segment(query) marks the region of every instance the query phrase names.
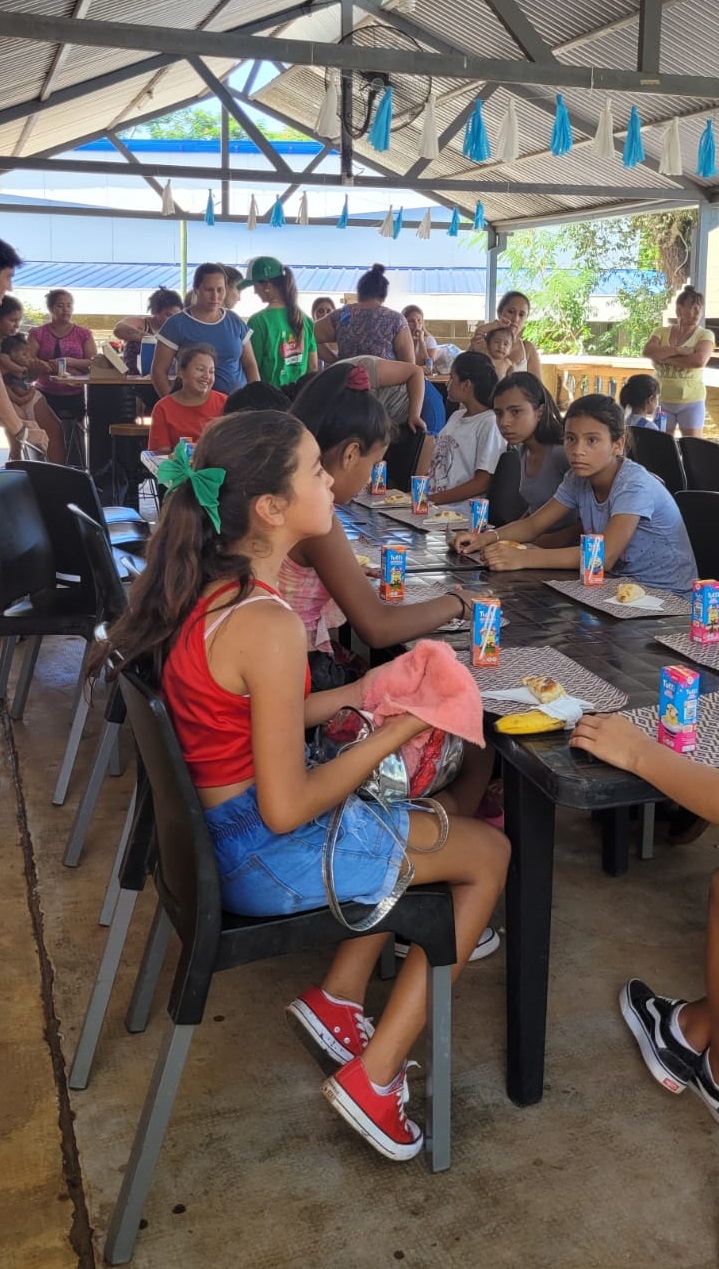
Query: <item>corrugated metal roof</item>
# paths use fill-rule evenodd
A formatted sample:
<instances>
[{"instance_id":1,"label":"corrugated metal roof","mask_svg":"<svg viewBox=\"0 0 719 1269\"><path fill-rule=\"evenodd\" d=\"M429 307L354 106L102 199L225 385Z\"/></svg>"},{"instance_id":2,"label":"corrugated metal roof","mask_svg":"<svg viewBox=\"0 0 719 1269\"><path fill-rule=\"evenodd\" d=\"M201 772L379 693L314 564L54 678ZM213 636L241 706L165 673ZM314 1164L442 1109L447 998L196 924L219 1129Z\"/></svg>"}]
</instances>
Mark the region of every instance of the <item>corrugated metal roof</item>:
<instances>
[{"instance_id":1,"label":"corrugated metal roof","mask_svg":"<svg viewBox=\"0 0 719 1269\"><path fill-rule=\"evenodd\" d=\"M163 285L176 290L180 285L180 270L177 264L115 263L93 263L34 261L26 262L16 271L16 287L21 293L24 288L52 287L62 285L82 289L153 289ZM485 269L480 267L419 269L398 267L387 271L389 279L401 279L403 292L440 294L462 294L485 293ZM363 262L350 266L308 266L292 263L299 291L303 293L341 293L354 292L359 275L368 267ZM190 275L198 264L191 264L189 268Z\"/></svg>"},{"instance_id":2,"label":"corrugated metal roof","mask_svg":"<svg viewBox=\"0 0 719 1269\"><path fill-rule=\"evenodd\" d=\"M180 288L180 270L177 264L46 262L25 262L16 272L17 289L68 286L72 289L115 289L148 290L163 286L175 289ZM387 269L388 280L404 293L443 295L485 294L486 270L481 266L435 268L399 267ZM366 262L353 265L322 266L291 264L300 294L337 294L354 293L359 275L367 268ZM618 269L601 281L594 292L598 295L616 295L618 285L641 277L660 290L663 282L658 275ZM502 290L512 281L516 282L508 268L499 268L497 289ZM197 265L192 263L189 268L190 275Z\"/></svg>"},{"instance_id":3,"label":"corrugated metal roof","mask_svg":"<svg viewBox=\"0 0 719 1269\"><path fill-rule=\"evenodd\" d=\"M560 161L549 154L554 95L551 86L495 90L484 111L491 140L494 145L509 91L516 100L522 154L514 164L468 164L461 154L463 129L450 140L437 161L424 169L423 176L466 178L466 189L437 196L470 212L477 197L482 197L488 219L495 224L590 209L611 209L622 201L602 193L608 185L654 189L658 198L679 183L656 172L665 122L678 114L689 201L706 185L718 186L719 178L703 183L693 176L698 140L705 121L719 101L641 94L639 100L648 163L626 172L618 159L599 166L590 143L605 93L564 89L568 107L585 122L575 128L575 149ZM78 84L115 69L137 66L137 76L79 100L57 104L39 114L23 142L22 155L71 148L76 140L147 113L150 104L162 113L184 100L206 96L205 84L184 60L152 74L142 70L143 56L124 49L92 49L71 47L53 89ZM519 0L520 7L562 63L635 68L639 0ZM410 18L422 47L432 49L435 37L456 45L457 52L520 60L522 55L505 26L481 0L417 0ZM115 0L93 0L90 18L224 31L266 16L270 32L274 20L281 21L280 0L232 0L218 7L216 0L124 0L120 15ZM719 3L713 0L664 0L661 67L669 73L718 73ZM0 81L3 85L2 108L26 101L30 110L40 95L58 45L10 38L0 48ZM255 100L311 132L324 91L325 77L322 67L291 67L258 93ZM318 8L281 26L283 36L320 42L339 39L339 5ZM448 128L483 85L447 77L434 80L440 131ZM417 157L421 128L421 119L393 136L391 149L379 159L398 187ZM11 0L14 7L28 13L72 16L75 0ZM354 9L355 23L387 30L387 44L397 42L389 27L393 15ZM0 125L0 152L11 153L23 131L22 120ZM633 101L627 93L612 93L616 128L620 137ZM402 77L406 102L422 101L426 80L418 76L415 95L410 75ZM546 193L527 196L511 187L524 180L549 185ZM355 143L358 160L370 164L378 157L364 138ZM482 182L489 179L507 181L507 192L482 194ZM210 64L220 77L232 69L232 61L215 59ZM578 193L562 192L562 184L587 187Z\"/></svg>"}]
</instances>

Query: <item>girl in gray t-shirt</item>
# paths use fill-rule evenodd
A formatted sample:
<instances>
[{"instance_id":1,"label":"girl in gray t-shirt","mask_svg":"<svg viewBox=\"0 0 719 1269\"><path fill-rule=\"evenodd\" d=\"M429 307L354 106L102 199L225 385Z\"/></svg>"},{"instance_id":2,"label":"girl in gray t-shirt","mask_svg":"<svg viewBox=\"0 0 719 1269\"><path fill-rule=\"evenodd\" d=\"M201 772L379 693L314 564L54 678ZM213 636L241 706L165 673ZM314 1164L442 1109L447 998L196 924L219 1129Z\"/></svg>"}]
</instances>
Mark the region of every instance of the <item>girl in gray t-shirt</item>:
<instances>
[{"instance_id":1,"label":"girl in gray t-shirt","mask_svg":"<svg viewBox=\"0 0 719 1269\"><path fill-rule=\"evenodd\" d=\"M509 446L518 447L521 465L520 494L531 515L552 498L570 467L563 446L563 424L556 402L538 378L529 372L513 372L500 381L493 394L492 403L500 433ZM569 512L541 545L570 545L578 541L579 528L576 512Z\"/></svg>"},{"instance_id":2,"label":"girl in gray t-shirt","mask_svg":"<svg viewBox=\"0 0 719 1269\"><path fill-rule=\"evenodd\" d=\"M462 553L479 549L491 569L508 570L534 568L579 570L580 546L554 549L536 545L538 539L556 526L569 509L579 516L584 533L604 535L606 571L615 576L625 576L648 588L668 591L687 599L698 570L690 542L678 505L660 480L643 467L624 456L626 434L623 410L613 398L596 393L577 399L565 415L565 447L570 469L550 501L527 517L481 535L460 532L452 545ZM507 546L507 542L531 544L522 552Z\"/></svg>"}]
</instances>

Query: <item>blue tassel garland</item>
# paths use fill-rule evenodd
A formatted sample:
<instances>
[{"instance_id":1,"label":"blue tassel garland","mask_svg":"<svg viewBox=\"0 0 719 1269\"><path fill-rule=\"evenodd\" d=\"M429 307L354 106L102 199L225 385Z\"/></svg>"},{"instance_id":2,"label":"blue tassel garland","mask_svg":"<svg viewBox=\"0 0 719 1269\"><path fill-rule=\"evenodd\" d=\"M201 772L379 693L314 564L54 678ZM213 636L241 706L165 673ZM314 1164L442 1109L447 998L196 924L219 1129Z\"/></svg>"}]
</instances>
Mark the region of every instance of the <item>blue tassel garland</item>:
<instances>
[{"instance_id":1,"label":"blue tassel garland","mask_svg":"<svg viewBox=\"0 0 719 1269\"><path fill-rule=\"evenodd\" d=\"M212 190L209 190L205 214L205 223L209 226L213 226L215 223L214 204Z\"/></svg>"},{"instance_id":2,"label":"blue tassel garland","mask_svg":"<svg viewBox=\"0 0 719 1269\"><path fill-rule=\"evenodd\" d=\"M637 107L632 105L628 124L628 128L623 151L622 159L624 167L631 168L644 161L645 155L641 135L641 122Z\"/></svg>"},{"instance_id":3,"label":"blue tassel garland","mask_svg":"<svg viewBox=\"0 0 719 1269\"><path fill-rule=\"evenodd\" d=\"M483 117L482 110L483 103L481 98L477 98L473 112L466 125L463 147L463 156L477 162L485 161L491 157L491 149L487 132Z\"/></svg>"},{"instance_id":4,"label":"blue tassel garland","mask_svg":"<svg viewBox=\"0 0 719 1269\"><path fill-rule=\"evenodd\" d=\"M403 208L400 208L396 214L394 220L392 237L396 240L399 236L402 229L403 221Z\"/></svg>"},{"instance_id":5,"label":"blue tassel garland","mask_svg":"<svg viewBox=\"0 0 719 1269\"><path fill-rule=\"evenodd\" d=\"M453 211L449 228L447 232L448 236L457 237L458 235L460 223L460 216L458 208L455 207Z\"/></svg>"},{"instance_id":6,"label":"blue tassel garland","mask_svg":"<svg viewBox=\"0 0 719 1269\"><path fill-rule=\"evenodd\" d=\"M286 220L283 207L279 196L277 196L270 217L270 226L277 228L281 228L286 224Z\"/></svg>"},{"instance_id":7,"label":"blue tassel garland","mask_svg":"<svg viewBox=\"0 0 719 1269\"><path fill-rule=\"evenodd\" d=\"M696 173L700 177L704 179L711 179L717 175L715 138L712 119L708 119L706 123L699 142Z\"/></svg>"},{"instance_id":8,"label":"blue tassel garland","mask_svg":"<svg viewBox=\"0 0 719 1269\"><path fill-rule=\"evenodd\" d=\"M379 152L385 152L389 149L393 107L393 92L391 87L387 87L377 107L372 125L368 135L368 139L373 148Z\"/></svg>"},{"instance_id":9,"label":"blue tassel garland","mask_svg":"<svg viewBox=\"0 0 719 1269\"><path fill-rule=\"evenodd\" d=\"M473 226L474 230L482 230L485 226L485 221L484 208L482 202L477 202L475 209Z\"/></svg>"},{"instance_id":10,"label":"blue tassel garland","mask_svg":"<svg viewBox=\"0 0 719 1269\"><path fill-rule=\"evenodd\" d=\"M573 140L571 126L566 105L562 93L557 93L556 98L556 110L550 145L551 153L556 156L561 156L569 152L573 147Z\"/></svg>"},{"instance_id":11,"label":"blue tassel garland","mask_svg":"<svg viewBox=\"0 0 719 1269\"><path fill-rule=\"evenodd\" d=\"M345 196L343 208L336 222L336 228L341 229L346 229L348 225L348 196Z\"/></svg>"}]
</instances>

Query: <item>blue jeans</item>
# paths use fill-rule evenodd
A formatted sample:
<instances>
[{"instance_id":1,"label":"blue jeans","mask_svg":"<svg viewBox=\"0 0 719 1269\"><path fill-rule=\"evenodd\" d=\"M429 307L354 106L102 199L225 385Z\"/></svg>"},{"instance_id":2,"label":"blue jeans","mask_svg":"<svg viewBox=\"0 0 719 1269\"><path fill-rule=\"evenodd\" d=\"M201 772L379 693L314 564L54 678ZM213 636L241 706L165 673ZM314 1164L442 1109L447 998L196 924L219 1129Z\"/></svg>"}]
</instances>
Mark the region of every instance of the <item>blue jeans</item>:
<instances>
[{"instance_id":1,"label":"blue jeans","mask_svg":"<svg viewBox=\"0 0 719 1269\"><path fill-rule=\"evenodd\" d=\"M326 906L327 900L322 879L322 850L331 811L286 834L275 834L263 822L258 805L255 785L204 814L215 849L220 877L223 909L249 916L283 915ZM405 851L390 831L380 806L364 802L353 794L343 815L334 856L334 878L338 900L374 904L391 892L403 861ZM406 843L409 824L408 806L396 802L391 808L392 824L401 841Z\"/></svg>"}]
</instances>

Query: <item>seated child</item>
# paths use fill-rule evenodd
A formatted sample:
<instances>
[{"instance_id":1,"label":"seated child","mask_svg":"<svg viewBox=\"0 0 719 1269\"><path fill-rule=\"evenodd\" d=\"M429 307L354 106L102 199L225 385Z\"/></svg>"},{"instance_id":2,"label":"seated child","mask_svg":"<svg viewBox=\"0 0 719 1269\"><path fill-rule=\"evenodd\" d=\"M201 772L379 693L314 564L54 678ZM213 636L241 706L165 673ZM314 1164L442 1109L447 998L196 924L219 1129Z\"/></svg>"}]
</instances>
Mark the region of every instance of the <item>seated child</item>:
<instances>
[{"instance_id":1,"label":"seated child","mask_svg":"<svg viewBox=\"0 0 719 1269\"><path fill-rule=\"evenodd\" d=\"M220 471L223 478L212 501L205 489L201 504L188 474L176 476L148 548L146 568L133 584L127 611L110 631L110 643L130 662L152 662L214 844L223 910L250 916L278 916L327 906L322 864L325 838L334 809L347 798L334 857L335 887L339 900L374 904L414 884L447 882L454 900L457 960L451 977L458 978L504 887L510 846L502 834L476 819L445 814L438 803L432 815L400 801L385 812L362 801L354 792L382 759L427 727L411 714L398 714L337 758L320 765L307 766L304 731L330 719L342 707L361 703L361 684L313 694L309 688L304 625L278 593L280 565L301 539L328 535L334 522L331 476L322 466L318 443L300 420L272 410L224 417L203 432L194 457L194 472ZM374 932L340 944L320 986L307 986L287 1007L287 1015L322 1063L330 1059L336 1070L321 1088L330 1105L360 1136L388 1159L409 1160L423 1148L423 1130L405 1114L405 1063L426 1022L427 962L421 947L411 945L388 1004L373 1030L364 1013L365 992L387 934Z\"/></svg>"},{"instance_id":2,"label":"seated child","mask_svg":"<svg viewBox=\"0 0 719 1269\"><path fill-rule=\"evenodd\" d=\"M719 870L711 876L707 940L706 997L690 1001L659 996L638 979L629 979L620 995L620 1010L640 1049L641 1056L653 1077L669 1092L679 1095L689 1086L709 1110L715 1121L719 1118L719 906ZM638 776L709 823L719 823L719 771L660 745L620 715L584 715L571 737L570 744L606 762Z\"/></svg>"},{"instance_id":3,"label":"seated child","mask_svg":"<svg viewBox=\"0 0 719 1269\"><path fill-rule=\"evenodd\" d=\"M36 448L48 453L50 461L62 464L66 460L61 424L41 393L32 384L32 361L26 336L19 332L5 337L0 346L0 370L12 407L23 425L10 447L10 457L16 458L20 457L19 443L24 440Z\"/></svg>"},{"instance_id":4,"label":"seated child","mask_svg":"<svg viewBox=\"0 0 719 1269\"><path fill-rule=\"evenodd\" d=\"M440 505L486 495L491 478L506 444L497 428L495 414L488 404L498 383L497 374L490 359L480 353L467 352L459 355L453 363L447 387L447 398L461 407L449 417L446 425L436 439L429 470L431 502Z\"/></svg>"},{"instance_id":5,"label":"seated child","mask_svg":"<svg viewBox=\"0 0 719 1269\"><path fill-rule=\"evenodd\" d=\"M491 400L499 431L508 446L517 447L521 462L520 496L527 505L527 516L536 511L552 497L569 469L569 462L563 446L564 425L554 398L536 376L526 371L515 371L499 381ZM579 523L574 512L570 511L553 531L537 543L542 546L557 546L572 545L579 541Z\"/></svg>"},{"instance_id":6,"label":"seated child","mask_svg":"<svg viewBox=\"0 0 719 1269\"><path fill-rule=\"evenodd\" d=\"M605 535L605 568L616 576L627 575L643 586L668 591L689 600L697 568L687 531L675 500L662 483L642 466L623 456L626 433L623 410L613 398L595 393L575 400L566 413L564 443L570 469L551 499L530 516L482 534L460 533L454 538L454 546L460 553L480 549L487 564L496 571L530 568L579 570L580 546L549 549L534 545L521 552L504 544L508 542L531 543L557 525L570 510L576 511L585 532Z\"/></svg>"},{"instance_id":7,"label":"seated child","mask_svg":"<svg viewBox=\"0 0 719 1269\"><path fill-rule=\"evenodd\" d=\"M636 426L659 430L655 417L659 405L661 388L658 379L648 374L638 374L630 377L620 390L619 403L624 408L626 426Z\"/></svg>"},{"instance_id":8,"label":"seated child","mask_svg":"<svg viewBox=\"0 0 719 1269\"><path fill-rule=\"evenodd\" d=\"M228 395L224 403L222 414L226 415L249 410L273 409L280 411L288 411L290 406L290 401L285 392L271 384L258 380L235 389Z\"/></svg>"},{"instance_id":9,"label":"seated child","mask_svg":"<svg viewBox=\"0 0 719 1269\"><path fill-rule=\"evenodd\" d=\"M510 355L514 344L514 334L510 328L500 326L486 332L484 337L488 355L493 364L499 380L512 373L515 367Z\"/></svg>"},{"instance_id":10,"label":"seated child","mask_svg":"<svg viewBox=\"0 0 719 1269\"><path fill-rule=\"evenodd\" d=\"M30 355L26 335L18 333L5 337L0 348L2 355L0 366L8 393L13 404L17 406L26 406L31 404L36 396L40 395L34 388L30 380Z\"/></svg>"},{"instance_id":11,"label":"seated child","mask_svg":"<svg viewBox=\"0 0 719 1269\"><path fill-rule=\"evenodd\" d=\"M182 385L180 389L160 399L152 409L148 449L158 452L172 451L182 436L196 442L207 424L222 415L226 394L213 390L217 355L214 347L208 344L182 346L177 357L178 376Z\"/></svg>"}]
</instances>

